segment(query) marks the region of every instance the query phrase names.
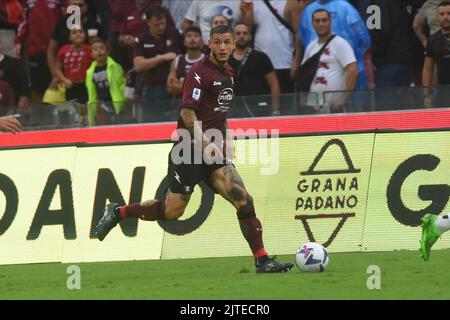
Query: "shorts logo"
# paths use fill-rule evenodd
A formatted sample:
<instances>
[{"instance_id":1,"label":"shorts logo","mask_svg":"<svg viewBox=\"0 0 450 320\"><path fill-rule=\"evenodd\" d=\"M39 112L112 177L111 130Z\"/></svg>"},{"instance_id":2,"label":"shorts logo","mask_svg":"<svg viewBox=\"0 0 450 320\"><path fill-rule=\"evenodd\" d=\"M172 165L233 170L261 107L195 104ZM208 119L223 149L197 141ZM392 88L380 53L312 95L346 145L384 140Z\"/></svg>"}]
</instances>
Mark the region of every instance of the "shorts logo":
<instances>
[{"instance_id":1,"label":"shorts logo","mask_svg":"<svg viewBox=\"0 0 450 320\"><path fill-rule=\"evenodd\" d=\"M191 187L189 186L184 186L185 193L186 192L190 192L191 191Z\"/></svg>"},{"instance_id":2,"label":"shorts logo","mask_svg":"<svg viewBox=\"0 0 450 320\"><path fill-rule=\"evenodd\" d=\"M175 172L175 178L181 185L180 177L176 171Z\"/></svg>"},{"instance_id":3,"label":"shorts logo","mask_svg":"<svg viewBox=\"0 0 450 320\"><path fill-rule=\"evenodd\" d=\"M214 81L213 86L223 85L222 84L222 83L218 81Z\"/></svg>"},{"instance_id":4,"label":"shorts logo","mask_svg":"<svg viewBox=\"0 0 450 320\"><path fill-rule=\"evenodd\" d=\"M194 100L199 100L201 92L202 91L198 88L194 88L193 92L192 97Z\"/></svg>"}]
</instances>

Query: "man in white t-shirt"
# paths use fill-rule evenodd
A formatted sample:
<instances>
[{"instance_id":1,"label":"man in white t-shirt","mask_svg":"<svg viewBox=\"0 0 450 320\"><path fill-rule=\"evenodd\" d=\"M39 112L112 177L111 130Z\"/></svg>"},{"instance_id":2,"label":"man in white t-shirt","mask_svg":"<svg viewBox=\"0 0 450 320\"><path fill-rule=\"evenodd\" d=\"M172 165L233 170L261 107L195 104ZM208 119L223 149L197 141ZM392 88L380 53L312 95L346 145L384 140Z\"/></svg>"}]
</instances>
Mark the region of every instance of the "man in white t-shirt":
<instances>
[{"instance_id":1,"label":"man in white t-shirt","mask_svg":"<svg viewBox=\"0 0 450 320\"><path fill-rule=\"evenodd\" d=\"M343 38L339 36L335 36L327 45L321 55L316 73L310 88L310 92L317 93L319 106L329 105L331 112L341 112L346 102L347 93L338 93L330 94L325 92L334 91L351 91L354 89L358 75L358 70L355 55L353 50L349 43ZM330 13L324 9L318 9L312 14L313 26L319 38L310 43L306 49L302 64L312 56L317 53L332 35L332 22ZM310 98L309 101L314 100Z\"/></svg>"},{"instance_id":2,"label":"man in white t-shirt","mask_svg":"<svg viewBox=\"0 0 450 320\"><path fill-rule=\"evenodd\" d=\"M245 24L251 29L253 24L253 9L252 4L237 0L193 0L182 24L183 31L186 31L188 27L194 24L198 25L200 27L203 37L203 42L208 44L212 18L216 16L224 16L229 21L231 26L233 26L238 22L242 22Z\"/></svg>"}]
</instances>

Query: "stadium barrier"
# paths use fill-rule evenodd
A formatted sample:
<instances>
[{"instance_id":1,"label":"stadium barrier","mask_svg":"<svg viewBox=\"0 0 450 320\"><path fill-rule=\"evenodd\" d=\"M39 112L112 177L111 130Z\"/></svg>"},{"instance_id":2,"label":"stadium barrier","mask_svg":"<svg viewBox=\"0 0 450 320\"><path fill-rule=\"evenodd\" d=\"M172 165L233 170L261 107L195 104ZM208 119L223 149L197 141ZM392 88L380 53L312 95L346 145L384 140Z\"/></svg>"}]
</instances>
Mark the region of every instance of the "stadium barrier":
<instances>
[{"instance_id":1,"label":"stadium barrier","mask_svg":"<svg viewBox=\"0 0 450 320\"><path fill-rule=\"evenodd\" d=\"M240 136L244 138L253 129L257 131L279 129L279 135L236 140L237 158L254 149L253 157L236 165L254 199L257 213L263 223L266 248L273 254L293 254L301 243L315 240L327 246L331 252L366 251L417 250L420 236L420 217L427 212L438 214L449 211L450 179L450 109L366 114L230 120L230 128L242 129ZM19 134L1 134L0 139L0 264L165 259L249 255L249 249L240 231L233 207L202 184L196 188L182 221L147 222L130 219L115 228L102 243L96 239L93 231L107 201L134 202L155 197L163 198L167 183L166 175L168 154L172 144L168 140L175 123L27 132ZM450 248L450 236L444 235L435 248Z\"/></svg>"},{"instance_id":2,"label":"stadium barrier","mask_svg":"<svg viewBox=\"0 0 450 320\"><path fill-rule=\"evenodd\" d=\"M334 113L352 113L407 110L422 109L426 106L436 108L450 108L450 84L432 87L392 87L367 90L341 91L332 91L321 94L310 93L283 94L278 97L267 95L239 96L234 97L228 113L228 118L255 118L272 116L272 114L278 114L282 116L318 115ZM80 128L88 126L87 106L73 100L54 105L48 104L27 107L6 107L0 106L0 116L11 114L19 114L22 125L25 131L40 130L50 130L74 128ZM150 102L126 101L122 112L116 115L111 105L90 106L99 109L95 126L132 124L155 123L177 121L181 101L175 97L171 99L154 100ZM427 100L424 95L432 97Z\"/></svg>"}]
</instances>

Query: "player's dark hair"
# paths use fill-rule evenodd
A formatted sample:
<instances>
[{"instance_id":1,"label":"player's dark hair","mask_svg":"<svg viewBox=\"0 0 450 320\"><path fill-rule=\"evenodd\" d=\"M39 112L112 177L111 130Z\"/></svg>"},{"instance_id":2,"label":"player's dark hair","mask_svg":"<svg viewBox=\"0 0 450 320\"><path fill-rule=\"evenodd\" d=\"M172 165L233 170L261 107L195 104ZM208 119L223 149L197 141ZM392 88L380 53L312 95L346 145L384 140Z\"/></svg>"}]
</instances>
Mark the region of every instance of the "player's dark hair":
<instances>
[{"instance_id":1,"label":"player's dark hair","mask_svg":"<svg viewBox=\"0 0 450 320\"><path fill-rule=\"evenodd\" d=\"M214 34L224 34L229 33L232 35L233 35L233 31L231 27L226 25L222 25L215 27L211 29L210 34L210 39L212 39Z\"/></svg>"},{"instance_id":2,"label":"player's dark hair","mask_svg":"<svg viewBox=\"0 0 450 320\"><path fill-rule=\"evenodd\" d=\"M442 1L438 6L438 10L441 6L442 7L450 6L450 1Z\"/></svg>"},{"instance_id":3,"label":"player's dark hair","mask_svg":"<svg viewBox=\"0 0 450 320\"><path fill-rule=\"evenodd\" d=\"M149 5L145 10L144 14L145 14L146 19L149 20L154 17L158 19L164 18L165 16L165 12L161 7L153 5Z\"/></svg>"},{"instance_id":4,"label":"player's dark hair","mask_svg":"<svg viewBox=\"0 0 450 320\"><path fill-rule=\"evenodd\" d=\"M316 13L322 12L326 12L329 19L332 20L330 12L328 10L321 8L317 9L312 13L312 18L314 21L314 17Z\"/></svg>"},{"instance_id":5,"label":"player's dark hair","mask_svg":"<svg viewBox=\"0 0 450 320\"><path fill-rule=\"evenodd\" d=\"M191 26L187 28L185 32L185 35L187 35L187 33L191 32L198 33L201 37L202 35L201 29L197 26Z\"/></svg>"}]
</instances>

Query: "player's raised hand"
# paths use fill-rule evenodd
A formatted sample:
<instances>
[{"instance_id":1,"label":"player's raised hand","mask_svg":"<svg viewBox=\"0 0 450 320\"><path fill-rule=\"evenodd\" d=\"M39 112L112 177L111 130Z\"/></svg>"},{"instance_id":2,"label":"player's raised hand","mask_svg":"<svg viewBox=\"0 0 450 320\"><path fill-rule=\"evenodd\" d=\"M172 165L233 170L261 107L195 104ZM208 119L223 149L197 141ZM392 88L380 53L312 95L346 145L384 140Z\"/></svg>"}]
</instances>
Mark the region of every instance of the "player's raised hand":
<instances>
[{"instance_id":1,"label":"player's raised hand","mask_svg":"<svg viewBox=\"0 0 450 320\"><path fill-rule=\"evenodd\" d=\"M17 133L21 131L21 125L20 123L15 117L11 116L3 116L5 117L0 117L0 130L4 132L8 132Z\"/></svg>"}]
</instances>

